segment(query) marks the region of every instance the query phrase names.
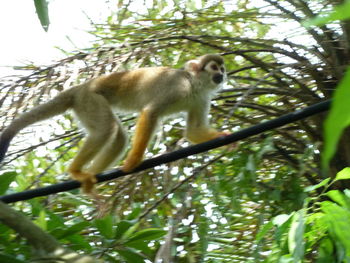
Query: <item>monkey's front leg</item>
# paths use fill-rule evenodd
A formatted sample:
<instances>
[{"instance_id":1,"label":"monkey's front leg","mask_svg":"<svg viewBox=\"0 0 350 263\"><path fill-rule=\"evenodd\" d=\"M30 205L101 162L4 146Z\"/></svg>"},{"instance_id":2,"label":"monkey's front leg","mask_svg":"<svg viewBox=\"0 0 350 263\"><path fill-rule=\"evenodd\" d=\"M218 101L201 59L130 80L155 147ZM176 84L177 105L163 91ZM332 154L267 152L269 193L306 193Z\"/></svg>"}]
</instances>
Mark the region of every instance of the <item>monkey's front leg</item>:
<instances>
[{"instance_id":1,"label":"monkey's front leg","mask_svg":"<svg viewBox=\"0 0 350 263\"><path fill-rule=\"evenodd\" d=\"M151 138L157 124L157 116L152 110L148 109L144 109L141 113L137 122L134 136L132 144L132 147L127 156L122 169L125 172L129 172L135 169L141 162L143 158L144 153Z\"/></svg>"}]
</instances>

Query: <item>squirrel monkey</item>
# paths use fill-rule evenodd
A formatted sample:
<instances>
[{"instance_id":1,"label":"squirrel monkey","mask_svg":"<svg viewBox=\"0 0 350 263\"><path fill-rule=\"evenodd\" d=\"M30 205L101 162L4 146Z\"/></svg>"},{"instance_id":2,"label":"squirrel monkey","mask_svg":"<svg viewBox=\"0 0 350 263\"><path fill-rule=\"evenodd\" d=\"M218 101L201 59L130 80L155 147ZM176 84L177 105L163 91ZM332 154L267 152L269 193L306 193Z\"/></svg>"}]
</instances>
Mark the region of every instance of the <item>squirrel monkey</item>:
<instances>
[{"instance_id":1,"label":"squirrel monkey","mask_svg":"<svg viewBox=\"0 0 350 263\"><path fill-rule=\"evenodd\" d=\"M40 105L21 115L5 128L0 136L0 163L3 159L13 137L22 129L34 123L65 112L71 108L87 131L87 137L84 144L69 166L68 171L74 179L80 181L84 192L91 193L96 182L95 175L104 170L122 155L127 141L127 136L118 117L114 115L111 108L115 108L123 111L140 112L131 148L122 167L123 172L130 172L140 164L149 141L161 117L183 111L187 112L187 119L186 136L192 143L199 143L228 134L217 131L209 126L208 116L211 96L224 82L226 75L223 58L215 54L207 54L196 59L188 61L182 69L175 69L167 67L157 67L141 68L129 71L112 73L108 75L98 77L64 91L50 101Z\"/></svg>"}]
</instances>

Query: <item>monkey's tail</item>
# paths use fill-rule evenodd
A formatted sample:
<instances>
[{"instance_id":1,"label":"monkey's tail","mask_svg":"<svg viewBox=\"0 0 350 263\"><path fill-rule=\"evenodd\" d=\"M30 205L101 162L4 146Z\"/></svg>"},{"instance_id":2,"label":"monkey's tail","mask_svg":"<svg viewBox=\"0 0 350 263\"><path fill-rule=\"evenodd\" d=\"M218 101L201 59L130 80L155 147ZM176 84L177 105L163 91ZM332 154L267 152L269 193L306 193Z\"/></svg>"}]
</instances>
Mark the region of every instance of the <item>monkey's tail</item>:
<instances>
[{"instance_id":1,"label":"monkey's tail","mask_svg":"<svg viewBox=\"0 0 350 263\"><path fill-rule=\"evenodd\" d=\"M28 126L32 124L46 119L62 113L68 109L72 107L74 100L74 92L77 87L74 87L65 91L64 91L50 101L35 107L31 110L22 114L16 119L7 127L3 131L0 135L0 164L4 158L9 146L11 141L19 131Z\"/></svg>"}]
</instances>

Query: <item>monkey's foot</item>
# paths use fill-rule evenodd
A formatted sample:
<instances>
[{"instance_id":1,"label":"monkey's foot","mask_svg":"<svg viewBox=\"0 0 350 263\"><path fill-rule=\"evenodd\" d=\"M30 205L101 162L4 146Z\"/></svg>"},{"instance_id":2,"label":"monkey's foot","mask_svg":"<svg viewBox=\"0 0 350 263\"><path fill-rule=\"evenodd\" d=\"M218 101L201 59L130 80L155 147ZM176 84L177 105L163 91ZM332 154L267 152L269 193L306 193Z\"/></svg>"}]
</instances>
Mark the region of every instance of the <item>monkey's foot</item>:
<instances>
[{"instance_id":1,"label":"monkey's foot","mask_svg":"<svg viewBox=\"0 0 350 263\"><path fill-rule=\"evenodd\" d=\"M125 161L121 169L124 172L130 172L134 170L142 161L142 159L133 157L128 157Z\"/></svg>"},{"instance_id":2,"label":"monkey's foot","mask_svg":"<svg viewBox=\"0 0 350 263\"><path fill-rule=\"evenodd\" d=\"M236 150L238 148L239 144L239 142L234 142L226 146L227 149L231 151ZM223 136L227 136L233 133L230 132L228 131L223 131L218 133L220 134L218 135Z\"/></svg>"},{"instance_id":3,"label":"monkey's foot","mask_svg":"<svg viewBox=\"0 0 350 263\"><path fill-rule=\"evenodd\" d=\"M227 136L231 134L231 132L227 131L222 131L218 132L218 137L223 136Z\"/></svg>"},{"instance_id":4,"label":"monkey's foot","mask_svg":"<svg viewBox=\"0 0 350 263\"><path fill-rule=\"evenodd\" d=\"M92 194L95 195L94 189L94 185L97 181L95 174L90 173L86 172L78 171L70 171L72 177L78 181L81 182L81 186L84 193L88 194Z\"/></svg>"}]
</instances>

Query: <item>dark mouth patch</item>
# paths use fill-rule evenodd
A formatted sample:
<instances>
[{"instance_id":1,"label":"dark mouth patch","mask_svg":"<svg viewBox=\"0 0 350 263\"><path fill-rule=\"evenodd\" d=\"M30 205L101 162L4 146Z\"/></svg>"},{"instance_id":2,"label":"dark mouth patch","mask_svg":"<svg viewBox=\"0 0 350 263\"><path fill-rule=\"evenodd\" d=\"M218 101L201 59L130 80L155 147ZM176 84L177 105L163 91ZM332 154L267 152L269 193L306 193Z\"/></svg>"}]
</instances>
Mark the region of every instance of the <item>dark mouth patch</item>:
<instances>
[{"instance_id":1,"label":"dark mouth patch","mask_svg":"<svg viewBox=\"0 0 350 263\"><path fill-rule=\"evenodd\" d=\"M223 80L223 75L221 74L215 74L212 79L214 83L218 84L222 82Z\"/></svg>"}]
</instances>

